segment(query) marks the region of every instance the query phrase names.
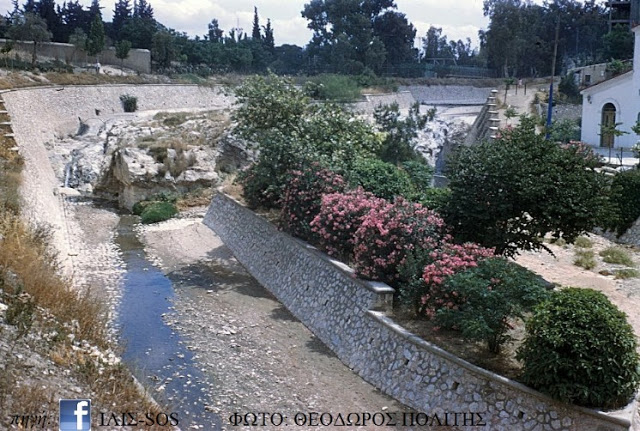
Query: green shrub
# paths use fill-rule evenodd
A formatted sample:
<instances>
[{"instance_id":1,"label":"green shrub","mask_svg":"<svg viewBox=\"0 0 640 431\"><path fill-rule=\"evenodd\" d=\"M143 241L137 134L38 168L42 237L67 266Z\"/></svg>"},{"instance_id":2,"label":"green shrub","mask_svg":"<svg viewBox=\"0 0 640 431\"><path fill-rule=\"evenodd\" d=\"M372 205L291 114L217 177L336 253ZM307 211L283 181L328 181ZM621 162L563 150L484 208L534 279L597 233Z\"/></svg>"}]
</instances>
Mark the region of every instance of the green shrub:
<instances>
[{"instance_id":1,"label":"green shrub","mask_svg":"<svg viewBox=\"0 0 640 431\"><path fill-rule=\"evenodd\" d=\"M609 247L599 252L599 254L603 259L604 262L614 264L618 264L627 266L631 267L636 266L628 252L621 248L617 247Z\"/></svg>"},{"instance_id":2,"label":"green shrub","mask_svg":"<svg viewBox=\"0 0 640 431\"><path fill-rule=\"evenodd\" d=\"M607 221L605 221L605 227L614 231L620 236L633 225L633 224L640 216L640 169L632 169L616 174L612 181L610 197L610 201L612 208L612 213Z\"/></svg>"},{"instance_id":3,"label":"green shrub","mask_svg":"<svg viewBox=\"0 0 640 431\"><path fill-rule=\"evenodd\" d=\"M529 311L549 295L540 277L528 270L503 258L489 258L479 261L476 267L472 267L449 277L441 287L442 291L459 299L453 307L444 306L436 311L436 321L445 328L460 330L465 338L485 341L491 352L498 353L502 344L511 339L507 334L512 319L522 318L524 312Z\"/></svg>"},{"instance_id":4,"label":"green shrub","mask_svg":"<svg viewBox=\"0 0 640 431\"><path fill-rule=\"evenodd\" d=\"M595 259L594 252L590 250L576 250L574 262L574 265L583 268L587 270L593 269L597 264Z\"/></svg>"},{"instance_id":5,"label":"green shrub","mask_svg":"<svg viewBox=\"0 0 640 431\"><path fill-rule=\"evenodd\" d=\"M451 190L447 188L428 188L420 193L418 201L426 207L435 211L440 212L447 206L447 202L451 195Z\"/></svg>"},{"instance_id":6,"label":"green shrub","mask_svg":"<svg viewBox=\"0 0 640 431\"><path fill-rule=\"evenodd\" d=\"M144 224L149 224L164 221L169 219L178 213L178 211L174 204L167 202L151 202L141 213L141 222Z\"/></svg>"},{"instance_id":7,"label":"green shrub","mask_svg":"<svg viewBox=\"0 0 640 431\"><path fill-rule=\"evenodd\" d=\"M591 289L567 288L552 294L549 300L540 305L526 325L527 336L517 355L524 365L522 377L523 382L559 400L591 407L616 408L626 405L640 384L639 357L636 351L636 338L631 327L627 322L626 315L610 302L604 294Z\"/></svg>"},{"instance_id":8,"label":"green shrub","mask_svg":"<svg viewBox=\"0 0 640 431\"><path fill-rule=\"evenodd\" d=\"M126 94L120 95L120 99L123 104L124 113L125 112L133 112L137 111L137 97Z\"/></svg>"},{"instance_id":9,"label":"green shrub","mask_svg":"<svg viewBox=\"0 0 640 431\"><path fill-rule=\"evenodd\" d=\"M349 174L349 183L354 187L361 186L364 190L372 193L378 197L392 201L397 196L402 196L406 198L413 197L415 190L411 182L409 175L404 171L399 169L394 165L382 161L378 159L360 159L354 164L353 169Z\"/></svg>"},{"instance_id":10,"label":"green shrub","mask_svg":"<svg viewBox=\"0 0 640 431\"><path fill-rule=\"evenodd\" d=\"M410 160L412 161L407 161L401 164L402 169L406 172L417 193L417 195L431 188L431 183L434 171L426 162Z\"/></svg>"},{"instance_id":11,"label":"green shrub","mask_svg":"<svg viewBox=\"0 0 640 431\"><path fill-rule=\"evenodd\" d=\"M150 205L154 203L156 201L150 201L146 200L144 201L140 201L133 205L132 210L132 214L140 216L145 209Z\"/></svg>"},{"instance_id":12,"label":"green shrub","mask_svg":"<svg viewBox=\"0 0 640 431\"><path fill-rule=\"evenodd\" d=\"M624 268L626 269L622 269L616 270L614 271L615 279L624 279L637 278L640 276L640 272L638 270L629 268Z\"/></svg>"},{"instance_id":13,"label":"green shrub","mask_svg":"<svg viewBox=\"0 0 640 431\"><path fill-rule=\"evenodd\" d=\"M315 99L324 100L328 100L338 102L354 102L360 98L360 88L357 81L350 76L346 75L323 74L314 77L304 85L304 91L306 95Z\"/></svg>"},{"instance_id":14,"label":"green shrub","mask_svg":"<svg viewBox=\"0 0 640 431\"><path fill-rule=\"evenodd\" d=\"M564 238L560 237L558 238L551 238L550 243L556 245L560 247L564 247L567 245L567 241Z\"/></svg>"},{"instance_id":15,"label":"green shrub","mask_svg":"<svg viewBox=\"0 0 640 431\"><path fill-rule=\"evenodd\" d=\"M574 241L574 245L577 247L584 248L590 248L593 246L593 242L591 240L584 236L580 236Z\"/></svg>"}]
</instances>

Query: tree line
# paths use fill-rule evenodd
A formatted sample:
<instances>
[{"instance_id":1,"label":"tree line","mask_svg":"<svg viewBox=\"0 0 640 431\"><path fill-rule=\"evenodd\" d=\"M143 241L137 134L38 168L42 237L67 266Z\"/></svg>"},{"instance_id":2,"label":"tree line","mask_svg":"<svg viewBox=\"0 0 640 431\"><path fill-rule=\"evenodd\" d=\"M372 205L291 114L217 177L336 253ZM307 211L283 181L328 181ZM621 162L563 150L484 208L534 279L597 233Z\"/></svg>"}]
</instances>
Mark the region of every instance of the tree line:
<instances>
[{"instance_id":1,"label":"tree line","mask_svg":"<svg viewBox=\"0 0 640 431\"><path fill-rule=\"evenodd\" d=\"M499 76L543 76L549 74L556 26L559 30L558 63L566 67L632 57L633 38L627 27L617 27L609 31L607 19L608 11L594 0L559 0L538 5L526 0L484 0L484 13L491 20L488 28L479 32L480 47L472 47L471 39L449 40L440 27L431 26L421 39L421 50L415 47L417 30L404 13L398 12L395 0L310 0L301 11L314 35L305 47L289 44L275 46L275 30L269 18L263 25L256 7L250 33L239 28L221 29L218 19L212 18L204 34L193 37L166 27L155 19L153 7L147 0L117 0L114 6L112 22L103 22L101 0L93 0L87 9L76 0L65 1L62 5L56 5L55 0L28 0L22 5L13 0L13 8L0 23L0 35L11 39L71 43L90 52L104 45L115 45L124 57L129 48L150 49L155 65L162 69L170 68L204 74L226 72L263 73L269 70L279 74L307 74L326 73L413 76L423 76L427 67L445 75L450 65L487 68Z\"/></svg>"}]
</instances>

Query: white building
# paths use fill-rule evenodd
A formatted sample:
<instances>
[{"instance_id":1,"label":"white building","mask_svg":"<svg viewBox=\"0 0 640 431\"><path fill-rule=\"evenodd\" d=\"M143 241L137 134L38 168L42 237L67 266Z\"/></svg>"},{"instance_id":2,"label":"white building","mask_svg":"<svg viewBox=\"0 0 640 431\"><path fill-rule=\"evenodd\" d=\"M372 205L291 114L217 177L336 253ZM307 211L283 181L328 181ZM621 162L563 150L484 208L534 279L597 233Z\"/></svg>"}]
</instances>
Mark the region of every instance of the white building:
<instances>
[{"instance_id":1,"label":"white building","mask_svg":"<svg viewBox=\"0 0 640 431\"><path fill-rule=\"evenodd\" d=\"M596 84L581 91L583 96L582 111L582 122L581 141L596 147L632 147L640 138L630 128L640 120L640 26L635 26L633 30L635 37L633 64L633 70ZM618 137L610 135L601 135L601 125L612 125L616 123L622 123L617 129L629 133Z\"/></svg>"}]
</instances>

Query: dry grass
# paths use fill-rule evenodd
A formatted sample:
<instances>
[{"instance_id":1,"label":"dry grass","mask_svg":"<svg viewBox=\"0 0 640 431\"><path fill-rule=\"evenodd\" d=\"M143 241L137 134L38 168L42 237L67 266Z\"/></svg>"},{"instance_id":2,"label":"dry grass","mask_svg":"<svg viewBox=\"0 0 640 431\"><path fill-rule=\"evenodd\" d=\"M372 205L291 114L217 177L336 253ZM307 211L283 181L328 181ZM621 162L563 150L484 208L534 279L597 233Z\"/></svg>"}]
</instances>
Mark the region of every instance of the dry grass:
<instances>
[{"instance_id":1,"label":"dry grass","mask_svg":"<svg viewBox=\"0 0 640 431\"><path fill-rule=\"evenodd\" d=\"M589 270L595 268L597 264L594 253L592 250L577 249L575 253L574 265Z\"/></svg>"},{"instance_id":2,"label":"dry grass","mask_svg":"<svg viewBox=\"0 0 640 431\"><path fill-rule=\"evenodd\" d=\"M179 211L183 211L190 208L195 207L209 206L213 195L213 188L201 188L193 191L188 192L183 195L177 200L176 205Z\"/></svg>"},{"instance_id":3,"label":"dry grass","mask_svg":"<svg viewBox=\"0 0 640 431\"><path fill-rule=\"evenodd\" d=\"M634 267L635 265L631 256L627 251L619 247L609 247L599 252L599 254L603 259L603 261L607 263L624 265L630 267Z\"/></svg>"},{"instance_id":4,"label":"dry grass","mask_svg":"<svg viewBox=\"0 0 640 431\"><path fill-rule=\"evenodd\" d=\"M14 327L13 334L0 334L5 339L11 338L11 348L0 361L0 411L8 403L24 412L37 412L56 409L57 397L56 388L48 385L31 383L40 381L43 376L34 376L11 353L19 339L22 346L41 356L49 357L59 369L61 379L63 370L78 379L81 385L89 388L90 396L100 405L115 411L135 411L157 413L164 410L153 403L133 380L129 371L121 364L111 365L91 355L90 351L79 349L67 335L73 334L73 340L83 340L105 353L113 343L107 331L106 307L90 290L78 291L72 289L70 282L59 275L56 256L48 245L48 232L46 228L30 228L20 218L19 189L23 160L11 147L16 146L13 140L0 137L0 291L2 302L7 305L6 322ZM52 331L59 335L47 341L39 335Z\"/></svg>"},{"instance_id":5,"label":"dry grass","mask_svg":"<svg viewBox=\"0 0 640 431\"><path fill-rule=\"evenodd\" d=\"M20 280L21 288L32 297L36 305L48 310L61 325L67 324L73 326L72 319L78 322L78 336L103 348L107 347L106 320L103 306L88 292L79 293L71 289L67 280L62 279L57 273L55 254L51 253L46 245L48 235L46 229L31 230L15 215L6 212L0 219L0 234L4 238L0 250L0 275L7 280L9 270ZM14 295L20 293L15 291L5 292Z\"/></svg>"}]
</instances>

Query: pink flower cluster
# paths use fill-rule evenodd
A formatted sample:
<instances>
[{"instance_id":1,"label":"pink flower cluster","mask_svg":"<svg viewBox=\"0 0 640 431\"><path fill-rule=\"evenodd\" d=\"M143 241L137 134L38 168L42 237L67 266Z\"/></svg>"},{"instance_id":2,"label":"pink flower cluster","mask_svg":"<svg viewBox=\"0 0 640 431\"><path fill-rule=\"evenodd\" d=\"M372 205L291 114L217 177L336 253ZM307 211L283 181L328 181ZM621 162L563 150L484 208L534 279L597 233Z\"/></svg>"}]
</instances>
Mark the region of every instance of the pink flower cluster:
<instances>
[{"instance_id":1,"label":"pink flower cluster","mask_svg":"<svg viewBox=\"0 0 640 431\"><path fill-rule=\"evenodd\" d=\"M363 219L361 225L357 230L354 237L354 257L355 267L358 274L368 278L380 280L392 284L399 278L397 268L405 262L408 253L417 248L429 250L435 249L445 236L445 224L442 218L436 213L419 204L413 203L399 197L394 203L386 202L371 209Z\"/></svg>"},{"instance_id":2,"label":"pink flower cluster","mask_svg":"<svg viewBox=\"0 0 640 431\"><path fill-rule=\"evenodd\" d=\"M296 170L289 173L290 178L283 197L281 218L282 226L286 231L303 239L309 239L312 234L310 224L320 209L321 199L324 194L340 192L345 189L345 182L342 176L322 167L315 162L311 167L302 171Z\"/></svg>"},{"instance_id":3,"label":"pink flower cluster","mask_svg":"<svg viewBox=\"0 0 640 431\"><path fill-rule=\"evenodd\" d=\"M463 299L458 296L456 292L452 292L451 295L442 289L441 287L448 277L472 267L476 267L478 262L483 259L495 256L495 250L482 247L474 243L467 243L460 245L446 243L439 249L433 251L430 255L433 262L425 267L423 271L423 279L427 286L428 291L422 298L422 303L425 311L429 316L435 309L446 307L455 309Z\"/></svg>"},{"instance_id":4,"label":"pink flower cluster","mask_svg":"<svg viewBox=\"0 0 640 431\"><path fill-rule=\"evenodd\" d=\"M319 213L311 223L312 230L318 237L319 245L325 249L329 255L335 256L347 262L352 259L355 233L361 225L363 220L373 208L378 208L386 204L386 201L358 187L344 193L335 193L323 195Z\"/></svg>"}]
</instances>

